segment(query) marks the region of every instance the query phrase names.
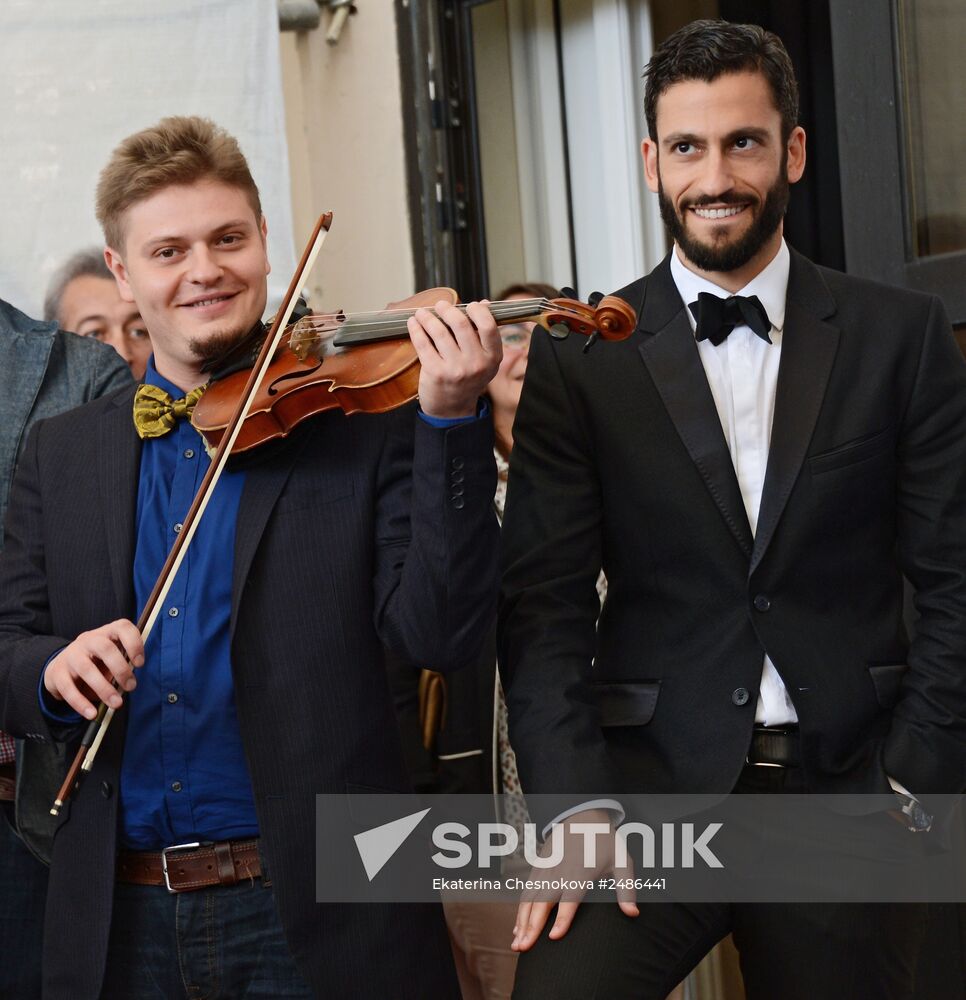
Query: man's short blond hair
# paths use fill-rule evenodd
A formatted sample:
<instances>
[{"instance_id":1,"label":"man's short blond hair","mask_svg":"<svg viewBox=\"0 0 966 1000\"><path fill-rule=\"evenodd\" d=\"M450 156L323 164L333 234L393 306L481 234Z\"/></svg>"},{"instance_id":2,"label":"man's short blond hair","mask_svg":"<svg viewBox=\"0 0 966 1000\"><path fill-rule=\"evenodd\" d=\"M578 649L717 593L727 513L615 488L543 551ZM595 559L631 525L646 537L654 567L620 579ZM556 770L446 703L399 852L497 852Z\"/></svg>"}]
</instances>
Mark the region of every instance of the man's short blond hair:
<instances>
[{"instance_id":1,"label":"man's short blond hair","mask_svg":"<svg viewBox=\"0 0 966 1000\"><path fill-rule=\"evenodd\" d=\"M123 246L124 236L122 222L125 211L133 205L172 185L187 185L203 180L214 180L239 189L245 193L258 221L262 216L259 194L245 158L235 138L208 119L195 116L173 116L124 139L114 151L99 177L96 196L96 213L108 246L120 250Z\"/></svg>"}]
</instances>

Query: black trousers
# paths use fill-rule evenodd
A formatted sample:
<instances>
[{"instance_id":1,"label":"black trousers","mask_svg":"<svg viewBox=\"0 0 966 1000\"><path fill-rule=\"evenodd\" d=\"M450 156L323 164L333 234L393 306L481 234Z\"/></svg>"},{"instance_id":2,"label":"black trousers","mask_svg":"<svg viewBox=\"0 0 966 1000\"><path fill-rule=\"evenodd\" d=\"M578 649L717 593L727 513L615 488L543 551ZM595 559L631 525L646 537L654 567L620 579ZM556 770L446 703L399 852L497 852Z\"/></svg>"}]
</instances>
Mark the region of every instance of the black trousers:
<instances>
[{"instance_id":1,"label":"black trousers","mask_svg":"<svg viewBox=\"0 0 966 1000\"><path fill-rule=\"evenodd\" d=\"M513 996L516 1000L662 1000L721 938L731 932L739 953L747 1000L912 1000L916 962L927 916L927 907L913 904L807 903L642 903L638 918L625 917L615 903L589 903L580 907L566 937L553 942L547 936L554 919L552 914L538 943L519 960ZM803 792L798 769L748 767L743 773L735 792Z\"/></svg>"}]
</instances>

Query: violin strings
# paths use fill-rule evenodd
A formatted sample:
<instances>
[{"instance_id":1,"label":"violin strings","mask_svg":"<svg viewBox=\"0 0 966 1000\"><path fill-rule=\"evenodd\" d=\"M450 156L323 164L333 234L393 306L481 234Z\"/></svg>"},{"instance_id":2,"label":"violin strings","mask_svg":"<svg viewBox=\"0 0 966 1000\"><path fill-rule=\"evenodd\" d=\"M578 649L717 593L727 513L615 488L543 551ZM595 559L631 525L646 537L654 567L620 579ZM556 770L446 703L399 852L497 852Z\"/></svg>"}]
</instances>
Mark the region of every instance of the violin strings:
<instances>
[{"instance_id":1,"label":"violin strings","mask_svg":"<svg viewBox=\"0 0 966 1000\"><path fill-rule=\"evenodd\" d=\"M350 325L352 329L364 328L373 324L380 325L385 323L407 319L415 314L416 309L401 309L373 312L347 313L339 326L344 328ZM489 304L494 316L507 318L517 314L522 316L551 307L547 299L534 298L526 300L497 301ZM299 322L308 326L314 325L312 320L328 323L334 317L330 314L324 317L306 316ZM461 311L465 312L465 305L459 304Z\"/></svg>"},{"instance_id":2,"label":"violin strings","mask_svg":"<svg viewBox=\"0 0 966 1000\"><path fill-rule=\"evenodd\" d=\"M332 332L354 335L355 342L362 342L366 339L395 334L403 335L406 331L406 320L415 314L416 308L399 309L345 314L344 320L333 324L333 316L318 317L308 316L299 321L298 326L320 335ZM552 303L546 298L527 299L490 302L490 309L496 319L501 320L524 319L552 307ZM458 304L460 309L465 313L465 304Z\"/></svg>"}]
</instances>

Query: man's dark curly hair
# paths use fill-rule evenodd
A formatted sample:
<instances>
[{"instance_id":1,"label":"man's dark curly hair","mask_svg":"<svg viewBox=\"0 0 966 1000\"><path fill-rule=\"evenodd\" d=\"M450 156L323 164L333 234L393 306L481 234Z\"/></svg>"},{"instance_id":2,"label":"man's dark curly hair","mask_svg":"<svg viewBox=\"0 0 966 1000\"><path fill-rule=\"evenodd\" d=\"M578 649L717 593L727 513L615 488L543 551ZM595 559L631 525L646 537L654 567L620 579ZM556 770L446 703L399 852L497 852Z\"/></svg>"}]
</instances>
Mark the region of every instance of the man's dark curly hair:
<instances>
[{"instance_id":1,"label":"man's dark curly hair","mask_svg":"<svg viewBox=\"0 0 966 1000\"><path fill-rule=\"evenodd\" d=\"M798 122L798 88L790 58L778 36L756 25L732 23L716 19L691 22L668 37L656 50L644 72L646 82L644 104L646 122L651 139L657 140L656 109L658 99L672 84L689 80L712 81L725 74L746 71L756 71L762 73L770 85L775 105L782 118L782 138L785 143Z\"/></svg>"}]
</instances>

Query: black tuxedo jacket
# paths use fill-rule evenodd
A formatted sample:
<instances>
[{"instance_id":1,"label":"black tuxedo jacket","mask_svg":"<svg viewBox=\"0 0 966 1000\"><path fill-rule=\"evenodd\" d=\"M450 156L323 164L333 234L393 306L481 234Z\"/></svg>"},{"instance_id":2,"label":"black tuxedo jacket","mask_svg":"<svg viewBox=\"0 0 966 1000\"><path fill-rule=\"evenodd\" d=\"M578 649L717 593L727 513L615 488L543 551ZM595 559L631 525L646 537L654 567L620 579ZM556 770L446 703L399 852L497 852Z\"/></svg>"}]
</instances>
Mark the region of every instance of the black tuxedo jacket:
<instances>
[{"instance_id":1,"label":"black tuxedo jacket","mask_svg":"<svg viewBox=\"0 0 966 1000\"><path fill-rule=\"evenodd\" d=\"M966 368L938 300L826 271L793 252L771 443L756 535L752 538L731 459L687 316L665 260L653 273L618 292L640 312L637 331L623 344L601 343L584 356L578 339L534 338L516 426L503 539L504 582L499 631L501 666L509 690L510 728L525 791L581 795L581 801L619 792L727 792L735 785L749 745L765 651L782 677L799 716L808 789L825 792L889 792L888 774L917 795L961 791L966 783ZM920 617L911 646L902 625L903 573L911 580ZM610 585L597 630L595 579L602 566Z\"/></svg>"},{"instance_id":2,"label":"black tuxedo jacket","mask_svg":"<svg viewBox=\"0 0 966 1000\"><path fill-rule=\"evenodd\" d=\"M288 441L261 449L250 457L236 529L231 628L236 701L265 855L288 943L304 976L319 996L459 996L440 909L432 906L323 906L315 903L315 794L351 790L409 790L382 655L382 642L412 660L454 667L474 661L495 612L497 530L492 508L495 474L489 420L442 430L426 426L409 407L377 418L328 413L301 426ZM47 658L83 631L135 613L132 571L140 443L131 426L132 390L123 391L36 426L13 487L0 573L0 643L2 728L31 739L78 737L49 727L38 706L38 686ZM45 998L94 999L100 991L109 932L115 862L119 771L125 732L122 710L54 840L45 940Z\"/></svg>"}]
</instances>

